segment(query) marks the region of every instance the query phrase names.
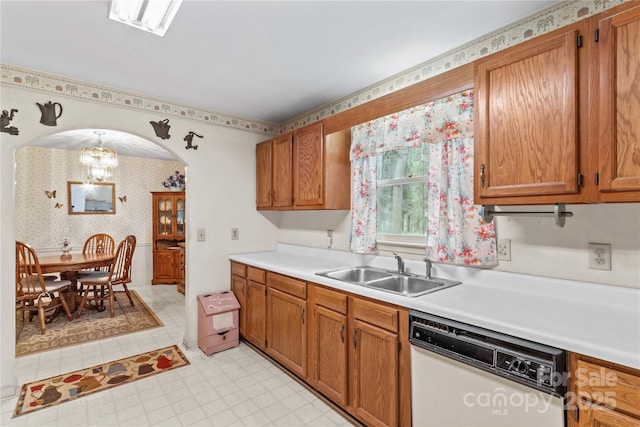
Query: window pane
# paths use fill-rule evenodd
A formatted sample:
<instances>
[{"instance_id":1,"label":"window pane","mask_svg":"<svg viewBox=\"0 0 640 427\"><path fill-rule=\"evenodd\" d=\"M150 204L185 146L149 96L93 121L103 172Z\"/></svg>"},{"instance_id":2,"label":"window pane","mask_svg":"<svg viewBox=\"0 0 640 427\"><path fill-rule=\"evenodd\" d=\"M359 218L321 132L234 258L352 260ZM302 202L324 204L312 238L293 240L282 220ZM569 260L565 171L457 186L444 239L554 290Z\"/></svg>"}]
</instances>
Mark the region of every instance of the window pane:
<instances>
[{"instance_id":1,"label":"window pane","mask_svg":"<svg viewBox=\"0 0 640 427\"><path fill-rule=\"evenodd\" d=\"M422 236L426 235L426 215L427 189L425 181L413 184L391 185L378 187L377 195L378 201L378 207L377 230L379 234L415 235Z\"/></svg>"},{"instance_id":2,"label":"window pane","mask_svg":"<svg viewBox=\"0 0 640 427\"><path fill-rule=\"evenodd\" d=\"M422 176L426 176L427 154L428 144L420 144L418 147L410 149L390 151L384 153L378 157L378 179L382 180Z\"/></svg>"}]
</instances>

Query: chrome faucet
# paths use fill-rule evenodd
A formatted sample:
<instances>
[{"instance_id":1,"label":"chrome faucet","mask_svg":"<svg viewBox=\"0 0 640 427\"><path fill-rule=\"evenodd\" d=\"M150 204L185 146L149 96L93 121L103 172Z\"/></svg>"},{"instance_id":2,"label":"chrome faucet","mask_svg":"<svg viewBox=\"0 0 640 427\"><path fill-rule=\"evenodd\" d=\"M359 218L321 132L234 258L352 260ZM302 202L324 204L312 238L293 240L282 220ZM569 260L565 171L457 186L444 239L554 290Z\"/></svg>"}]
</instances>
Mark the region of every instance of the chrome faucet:
<instances>
[{"instance_id":1,"label":"chrome faucet","mask_svg":"<svg viewBox=\"0 0 640 427\"><path fill-rule=\"evenodd\" d=\"M425 258L426 268L426 277L427 279L431 279L432 275L431 277L432 262L427 258Z\"/></svg>"},{"instance_id":2,"label":"chrome faucet","mask_svg":"<svg viewBox=\"0 0 640 427\"><path fill-rule=\"evenodd\" d=\"M394 256L397 261L398 269L398 273L403 274L405 274L405 267L403 259L396 253L393 253Z\"/></svg>"}]
</instances>

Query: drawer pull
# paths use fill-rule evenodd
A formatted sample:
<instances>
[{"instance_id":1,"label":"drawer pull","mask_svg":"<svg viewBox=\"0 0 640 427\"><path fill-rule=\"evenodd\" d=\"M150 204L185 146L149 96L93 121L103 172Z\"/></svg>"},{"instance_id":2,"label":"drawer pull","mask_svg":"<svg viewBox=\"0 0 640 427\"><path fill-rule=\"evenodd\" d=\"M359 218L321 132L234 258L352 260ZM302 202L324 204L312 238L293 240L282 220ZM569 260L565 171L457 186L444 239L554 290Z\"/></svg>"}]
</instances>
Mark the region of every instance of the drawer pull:
<instances>
[{"instance_id":1,"label":"drawer pull","mask_svg":"<svg viewBox=\"0 0 640 427\"><path fill-rule=\"evenodd\" d=\"M301 318L303 325L305 322L304 316L305 314L305 309L303 306L301 314Z\"/></svg>"},{"instance_id":2,"label":"drawer pull","mask_svg":"<svg viewBox=\"0 0 640 427\"><path fill-rule=\"evenodd\" d=\"M344 323L342 323L341 328L340 335L342 343L344 343L345 342L344 333L345 326Z\"/></svg>"},{"instance_id":3,"label":"drawer pull","mask_svg":"<svg viewBox=\"0 0 640 427\"><path fill-rule=\"evenodd\" d=\"M354 349L357 348L357 342L356 338L357 332L357 328L354 328L353 333L353 335L352 340L354 345Z\"/></svg>"}]
</instances>

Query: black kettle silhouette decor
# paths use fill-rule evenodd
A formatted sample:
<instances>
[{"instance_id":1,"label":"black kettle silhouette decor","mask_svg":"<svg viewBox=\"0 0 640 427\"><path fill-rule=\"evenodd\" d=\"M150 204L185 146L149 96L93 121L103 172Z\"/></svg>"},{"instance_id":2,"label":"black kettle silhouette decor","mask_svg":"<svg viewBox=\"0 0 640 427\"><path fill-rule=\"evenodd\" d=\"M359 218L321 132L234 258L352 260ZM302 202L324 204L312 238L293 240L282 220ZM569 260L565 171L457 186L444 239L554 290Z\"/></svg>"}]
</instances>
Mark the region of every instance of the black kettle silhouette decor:
<instances>
[{"instance_id":1,"label":"black kettle silhouette decor","mask_svg":"<svg viewBox=\"0 0 640 427\"><path fill-rule=\"evenodd\" d=\"M57 103L53 103L50 101L44 104L36 103L40 109L41 115L40 123L49 126L57 126L57 120L62 114L63 110L61 104ZM59 111L56 115L56 106L59 107Z\"/></svg>"}]
</instances>

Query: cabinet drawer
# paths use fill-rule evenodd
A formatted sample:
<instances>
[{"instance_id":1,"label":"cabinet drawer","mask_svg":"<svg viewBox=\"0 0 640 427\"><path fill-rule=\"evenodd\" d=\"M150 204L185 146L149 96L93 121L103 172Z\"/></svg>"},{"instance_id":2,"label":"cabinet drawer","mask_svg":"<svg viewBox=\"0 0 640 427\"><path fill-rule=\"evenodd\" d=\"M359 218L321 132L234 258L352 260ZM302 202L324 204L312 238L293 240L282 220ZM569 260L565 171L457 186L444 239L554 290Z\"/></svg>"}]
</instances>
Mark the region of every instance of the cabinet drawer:
<instances>
[{"instance_id":1,"label":"cabinet drawer","mask_svg":"<svg viewBox=\"0 0 640 427\"><path fill-rule=\"evenodd\" d=\"M347 312L347 296L339 292L334 291L318 286L316 286L314 290L315 292L315 304L330 309L339 313L346 314Z\"/></svg>"},{"instance_id":2,"label":"cabinet drawer","mask_svg":"<svg viewBox=\"0 0 640 427\"><path fill-rule=\"evenodd\" d=\"M263 284L267 283L266 282L265 277L266 279L266 274L265 270L259 269L254 267L248 266L247 269L247 278L252 281Z\"/></svg>"},{"instance_id":3,"label":"cabinet drawer","mask_svg":"<svg viewBox=\"0 0 640 427\"><path fill-rule=\"evenodd\" d=\"M231 267L232 275L236 275L242 277L246 277L246 265L231 261Z\"/></svg>"},{"instance_id":4,"label":"cabinet drawer","mask_svg":"<svg viewBox=\"0 0 640 427\"><path fill-rule=\"evenodd\" d=\"M230 348L239 346L239 330L236 328L228 331L206 337L199 345L202 351L203 351L208 355Z\"/></svg>"},{"instance_id":5,"label":"cabinet drawer","mask_svg":"<svg viewBox=\"0 0 640 427\"><path fill-rule=\"evenodd\" d=\"M577 363L576 380L578 396L583 397L594 403L611 406L640 418L640 371L636 375L615 369L594 364L581 360Z\"/></svg>"},{"instance_id":6,"label":"cabinet drawer","mask_svg":"<svg viewBox=\"0 0 640 427\"><path fill-rule=\"evenodd\" d=\"M306 282L295 279L275 273L269 272L268 275L268 286L279 290L294 296L304 299L306 299Z\"/></svg>"},{"instance_id":7,"label":"cabinet drawer","mask_svg":"<svg viewBox=\"0 0 640 427\"><path fill-rule=\"evenodd\" d=\"M354 298L353 303L353 309L355 318L383 328L393 332L398 332L399 328L399 316L398 309L388 306L365 300Z\"/></svg>"}]
</instances>

